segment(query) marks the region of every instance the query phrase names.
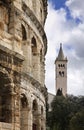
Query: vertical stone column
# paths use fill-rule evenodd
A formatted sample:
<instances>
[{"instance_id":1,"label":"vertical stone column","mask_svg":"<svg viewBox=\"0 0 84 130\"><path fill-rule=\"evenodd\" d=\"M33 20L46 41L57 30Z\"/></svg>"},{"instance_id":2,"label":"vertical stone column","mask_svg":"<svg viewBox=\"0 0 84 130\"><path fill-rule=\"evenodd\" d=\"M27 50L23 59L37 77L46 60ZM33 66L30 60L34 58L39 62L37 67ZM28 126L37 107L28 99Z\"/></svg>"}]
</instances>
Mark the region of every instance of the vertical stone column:
<instances>
[{"instance_id":1,"label":"vertical stone column","mask_svg":"<svg viewBox=\"0 0 84 130\"><path fill-rule=\"evenodd\" d=\"M45 80L45 68L44 70L45 66L44 62L39 63L41 64L40 69L40 74L41 72L40 76L42 85L44 86Z\"/></svg>"},{"instance_id":2,"label":"vertical stone column","mask_svg":"<svg viewBox=\"0 0 84 130\"><path fill-rule=\"evenodd\" d=\"M14 7L13 3L11 3L10 8L10 17L9 30L9 34L10 32L13 36L14 34Z\"/></svg>"},{"instance_id":3,"label":"vertical stone column","mask_svg":"<svg viewBox=\"0 0 84 130\"><path fill-rule=\"evenodd\" d=\"M32 101L30 99L29 106L29 110L30 108L28 115L28 130L32 130L33 121L32 108Z\"/></svg>"},{"instance_id":4,"label":"vertical stone column","mask_svg":"<svg viewBox=\"0 0 84 130\"><path fill-rule=\"evenodd\" d=\"M18 50L20 51L18 52L22 54L21 49L21 10L20 10L14 6L16 6L17 5L12 2L11 5L10 13L10 17L9 30L9 34L10 32L13 36L12 43L13 51L14 49L17 53L18 51Z\"/></svg>"},{"instance_id":5,"label":"vertical stone column","mask_svg":"<svg viewBox=\"0 0 84 130\"><path fill-rule=\"evenodd\" d=\"M20 130L20 99L19 90L18 93L15 91L13 91L12 94L12 125L13 123L12 127L13 125L13 130ZM17 85L17 87L18 87L18 86Z\"/></svg>"},{"instance_id":6,"label":"vertical stone column","mask_svg":"<svg viewBox=\"0 0 84 130\"><path fill-rule=\"evenodd\" d=\"M40 81L40 55L41 54L37 53L36 54L32 56L32 65L33 75L35 78L36 79L39 81Z\"/></svg>"},{"instance_id":7,"label":"vertical stone column","mask_svg":"<svg viewBox=\"0 0 84 130\"><path fill-rule=\"evenodd\" d=\"M22 48L23 54L25 58L24 62L23 63L23 71L27 73L31 73L31 61L32 63L31 58L31 46L29 41L22 41Z\"/></svg>"},{"instance_id":8,"label":"vertical stone column","mask_svg":"<svg viewBox=\"0 0 84 130\"><path fill-rule=\"evenodd\" d=\"M39 106L38 111L38 130L41 130L41 106Z\"/></svg>"},{"instance_id":9,"label":"vertical stone column","mask_svg":"<svg viewBox=\"0 0 84 130\"><path fill-rule=\"evenodd\" d=\"M44 87L45 79L45 60L42 48L40 51L40 75L41 83Z\"/></svg>"},{"instance_id":10,"label":"vertical stone column","mask_svg":"<svg viewBox=\"0 0 84 130\"><path fill-rule=\"evenodd\" d=\"M23 108L22 109L20 112L20 124L21 130L28 130L28 114L29 112L27 107Z\"/></svg>"},{"instance_id":11,"label":"vertical stone column","mask_svg":"<svg viewBox=\"0 0 84 130\"><path fill-rule=\"evenodd\" d=\"M43 115L43 130L46 130L46 110L44 110ZM45 106L44 108L46 109Z\"/></svg>"}]
</instances>

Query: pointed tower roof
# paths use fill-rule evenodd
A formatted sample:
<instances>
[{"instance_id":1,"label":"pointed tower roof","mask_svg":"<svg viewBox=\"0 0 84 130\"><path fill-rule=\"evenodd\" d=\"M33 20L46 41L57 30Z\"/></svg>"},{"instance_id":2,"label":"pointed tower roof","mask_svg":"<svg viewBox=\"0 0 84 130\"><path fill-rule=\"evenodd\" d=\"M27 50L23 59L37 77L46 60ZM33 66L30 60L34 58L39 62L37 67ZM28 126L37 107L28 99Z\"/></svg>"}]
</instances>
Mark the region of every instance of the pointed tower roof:
<instances>
[{"instance_id":1,"label":"pointed tower roof","mask_svg":"<svg viewBox=\"0 0 84 130\"><path fill-rule=\"evenodd\" d=\"M64 55L62 47L62 43L60 43L60 48L57 59L60 60L64 60Z\"/></svg>"},{"instance_id":2,"label":"pointed tower roof","mask_svg":"<svg viewBox=\"0 0 84 130\"><path fill-rule=\"evenodd\" d=\"M55 62L57 61L61 61L66 60L68 59L64 57L64 55L62 47L62 43L60 43L60 47L58 55L58 57L57 57Z\"/></svg>"}]
</instances>

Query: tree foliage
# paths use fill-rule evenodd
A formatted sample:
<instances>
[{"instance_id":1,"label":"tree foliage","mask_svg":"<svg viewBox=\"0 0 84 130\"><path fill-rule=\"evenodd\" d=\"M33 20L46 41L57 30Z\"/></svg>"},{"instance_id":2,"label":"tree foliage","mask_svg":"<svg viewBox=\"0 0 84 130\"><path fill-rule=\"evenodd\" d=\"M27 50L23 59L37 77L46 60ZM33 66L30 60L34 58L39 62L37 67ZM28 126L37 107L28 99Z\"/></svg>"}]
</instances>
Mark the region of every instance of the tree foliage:
<instances>
[{"instance_id":1,"label":"tree foliage","mask_svg":"<svg viewBox=\"0 0 84 130\"><path fill-rule=\"evenodd\" d=\"M66 98L62 96L55 96L54 100L52 101L51 106L52 110L49 112L48 112L47 116L47 120L48 126L49 126L51 130L84 130L84 97L68 96Z\"/></svg>"},{"instance_id":2,"label":"tree foliage","mask_svg":"<svg viewBox=\"0 0 84 130\"><path fill-rule=\"evenodd\" d=\"M73 130L84 130L84 110L82 110L78 112L71 118L70 123L70 129Z\"/></svg>"}]
</instances>

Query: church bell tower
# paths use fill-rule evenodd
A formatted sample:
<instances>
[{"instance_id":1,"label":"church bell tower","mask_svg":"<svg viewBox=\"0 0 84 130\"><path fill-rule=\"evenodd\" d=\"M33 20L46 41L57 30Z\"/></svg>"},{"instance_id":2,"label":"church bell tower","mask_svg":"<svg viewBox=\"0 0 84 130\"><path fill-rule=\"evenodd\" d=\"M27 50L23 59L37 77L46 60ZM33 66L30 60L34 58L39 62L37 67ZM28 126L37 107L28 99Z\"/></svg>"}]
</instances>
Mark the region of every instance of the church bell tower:
<instances>
[{"instance_id":1,"label":"church bell tower","mask_svg":"<svg viewBox=\"0 0 84 130\"><path fill-rule=\"evenodd\" d=\"M67 57L64 57L63 49L62 48L62 44L60 44L60 48L59 51L58 56L55 61L55 75L56 89L56 94L60 94L61 92L65 97L67 93L67 61L68 63Z\"/></svg>"}]
</instances>

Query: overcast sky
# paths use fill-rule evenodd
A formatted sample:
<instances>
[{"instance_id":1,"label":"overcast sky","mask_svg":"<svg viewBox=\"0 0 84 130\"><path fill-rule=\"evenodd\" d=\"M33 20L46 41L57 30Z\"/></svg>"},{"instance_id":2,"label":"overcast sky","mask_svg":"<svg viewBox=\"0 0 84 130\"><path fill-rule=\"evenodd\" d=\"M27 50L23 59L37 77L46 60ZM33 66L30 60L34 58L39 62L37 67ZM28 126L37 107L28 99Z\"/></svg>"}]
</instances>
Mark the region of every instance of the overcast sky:
<instances>
[{"instance_id":1,"label":"overcast sky","mask_svg":"<svg viewBox=\"0 0 84 130\"><path fill-rule=\"evenodd\" d=\"M46 86L48 89L48 91L54 94L55 94L56 91L55 86L55 67L54 62L58 54L59 48L61 42L63 44L63 48L65 57L67 56L68 60L68 82L67 86L68 88L68 94L79 95L84 95L84 0L49 0L48 5L48 14L45 26L45 29L48 41L48 49L46 57Z\"/></svg>"}]
</instances>

